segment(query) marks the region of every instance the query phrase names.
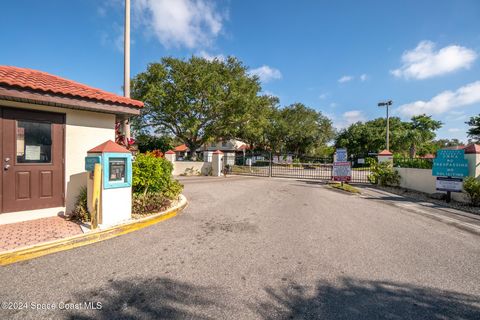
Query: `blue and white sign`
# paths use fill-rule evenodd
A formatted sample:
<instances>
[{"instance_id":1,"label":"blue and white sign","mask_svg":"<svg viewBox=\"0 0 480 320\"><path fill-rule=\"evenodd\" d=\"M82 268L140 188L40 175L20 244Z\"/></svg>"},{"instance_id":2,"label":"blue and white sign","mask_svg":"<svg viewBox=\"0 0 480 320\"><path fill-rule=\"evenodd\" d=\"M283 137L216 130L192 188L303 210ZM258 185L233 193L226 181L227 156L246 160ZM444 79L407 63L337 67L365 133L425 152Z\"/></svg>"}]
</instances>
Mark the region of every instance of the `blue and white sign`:
<instances>
[{"instance_id":1,"label":"blue and white sign","mask_svg":"<svg viewBox=\"0 0 480 320\"><path fill-rule=\"evenodd\" d=\"M100 163L101 159L100 156L88 156L86 157L85 158L85 170L88 171L93 172L94 170L94 166L96 163Z\"/></svg>"},{"instance_id":2,"label":"blue and white sign","mask_svg":"<svg viewBox=\"0 0 480 320\"><path fill-rule=\"evenodd\" d=\"M437 156L434 160L432 171L432 175L435 176L451 177L462 178L468 175L469 171L468 166L468 161L464 157L464 150L440 150L437 152Z\"/></svg>"},{"instance_id":3,"label":"blue and white sign","mask_svg":"<svg viewBox=\"0 0 480 320\"><path fill-rule=\"evenodd\" d=\"M336 153L335 155L336 157L335 162L346 162L347 160L347 149L343 148L339 149L336 149Z\"/></svg>"},{"instance_id":4,"label":"blue and white sign","mask_svg":"<svg viewBox=\"0 0 480 320\"><path fill-rule=\"evenodd\" d=\"M436 180L436 189L437 191L458 192L462 192L463 186L463 179L461 178L438 177L437 177Z\"/></svg>"}]
</instances>

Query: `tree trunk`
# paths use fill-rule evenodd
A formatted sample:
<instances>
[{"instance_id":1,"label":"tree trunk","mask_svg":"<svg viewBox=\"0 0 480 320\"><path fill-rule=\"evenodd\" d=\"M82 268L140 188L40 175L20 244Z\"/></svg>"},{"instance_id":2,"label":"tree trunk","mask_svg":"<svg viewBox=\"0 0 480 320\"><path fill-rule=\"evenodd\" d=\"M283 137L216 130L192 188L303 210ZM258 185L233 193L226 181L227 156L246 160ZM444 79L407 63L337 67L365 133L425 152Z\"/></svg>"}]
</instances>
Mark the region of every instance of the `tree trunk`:
<instances>
[{"instance_id":1,"label":"tree trunk","mask_svg":"<svg viewBox=\"0 0 480 320\"><path fill-rule=\"evenodd\" d=\"M415 158L416 154L416 146L413 144L412 143L409 150L410 156L411 159Z\"/></svg>"},{"instance_id":2,"label":"tree trunk","mask_svg":"<svg viewBox=\"0 0 480 320\"><path fill-rule=\"evenodd\" d=\"M196 161L197 157L196 150L199 146L198 145L191 142L186 142L186 145L189 149L188 153L189 157L192 161Z\"/></svg>"}]
</instances>

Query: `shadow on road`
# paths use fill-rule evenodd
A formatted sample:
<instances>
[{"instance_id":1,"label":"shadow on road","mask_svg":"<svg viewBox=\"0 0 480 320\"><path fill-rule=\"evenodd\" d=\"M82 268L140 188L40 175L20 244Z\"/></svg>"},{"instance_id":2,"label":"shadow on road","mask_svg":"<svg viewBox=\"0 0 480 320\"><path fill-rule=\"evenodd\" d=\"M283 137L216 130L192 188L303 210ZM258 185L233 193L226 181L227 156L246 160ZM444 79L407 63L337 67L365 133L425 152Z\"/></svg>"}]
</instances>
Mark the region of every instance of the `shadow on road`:
<instances>
[{"instance_id":1,"label":"shadow on road","mask_svg":"<svg viewBox=\"0 0 480 320\"><path fill-rule=\"evenodd\" d=\"M69 314L69 319L185 319L208 319L206 309L218 307L218 299L214 299L216 289L205 287L200 287L166 278L142 279L144 280L135 279L116 281L112 281L107 287L79 293L77 301L85 301L102 302L102 310L76 310Z\"/></svg>"},{"instance_id":2,"label":"shadow on road","mask_svg":"<svg viewBox=\"0 0 480 320\"><path fill-rule=\"evenodd\" d=\"M291 283L279 289L267 288L268 300L255 305L250 308L264 319L480 319L480 297L453 292L415 286L409 284L381 281L367 281L344 278L338 283L318 282L315 287L306 287Z\"/></svg>"}]
</instances>

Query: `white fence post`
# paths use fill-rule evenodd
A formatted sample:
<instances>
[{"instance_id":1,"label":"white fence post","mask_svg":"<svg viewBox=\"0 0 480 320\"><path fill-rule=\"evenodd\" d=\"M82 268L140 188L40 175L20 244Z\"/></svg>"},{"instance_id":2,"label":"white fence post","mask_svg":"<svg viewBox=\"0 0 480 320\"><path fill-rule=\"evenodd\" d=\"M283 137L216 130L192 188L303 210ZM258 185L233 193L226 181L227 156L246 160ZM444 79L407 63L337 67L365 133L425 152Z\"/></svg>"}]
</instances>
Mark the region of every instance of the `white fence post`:
<instances>
[{"instance_id":1,"label":"white fence post","mask_svg":"<svg viewBox=\"0 0 480 320\"><path fill-rule=\"evenodd\" d=\"M173 166L172 175L176 174L175 173L175 170L176 154L173 150L170 150L165 153L165 159L171 162Z\"/></svg>"},{"instance_id":2,"label":"white fence post","mask_svg":"<svg viewBox=\"0 0 480 320\"><path fill-rule=\"evenodd\" d=\"M219 150L216 150L212 155L212 175L215 176L221 176L223 169L223 152Z\"/></svg>"}]
</instances>

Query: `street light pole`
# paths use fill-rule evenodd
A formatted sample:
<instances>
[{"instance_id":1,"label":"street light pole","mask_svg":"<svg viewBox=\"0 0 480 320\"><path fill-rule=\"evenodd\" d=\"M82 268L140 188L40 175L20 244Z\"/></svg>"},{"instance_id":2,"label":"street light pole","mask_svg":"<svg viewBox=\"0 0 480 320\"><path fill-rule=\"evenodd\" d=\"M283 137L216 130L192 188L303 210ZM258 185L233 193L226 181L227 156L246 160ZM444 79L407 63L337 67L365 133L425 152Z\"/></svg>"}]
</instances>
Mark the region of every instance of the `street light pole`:
<instances>
[{"instance_id":1,"label":"street light pole","mask_svg":"<svg viewBox=\"0 0 480 320\"><path fill-rule=\"evenodd\" d=\"M379 107L381 107L385 106L386 108L386 150L390 151L389 150L389 105L390 107L393 103L392 99L387 101L377 103Z\"/></svg>"},{"instance_id":2,"label":"street light pole","mask_svg":"<svg viewBox=\"0 0 480 320\"><path fill-rule=\"evenodd\" d=\"M125 0L125 14L124 37L124 96L130 99L130 0ZM130 131L130 125L128 117L127 119L123 120L124 134L125 145L128 146L131 134Z\"/></svg>"}]
</instances>

